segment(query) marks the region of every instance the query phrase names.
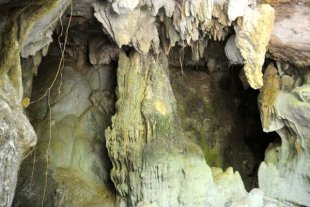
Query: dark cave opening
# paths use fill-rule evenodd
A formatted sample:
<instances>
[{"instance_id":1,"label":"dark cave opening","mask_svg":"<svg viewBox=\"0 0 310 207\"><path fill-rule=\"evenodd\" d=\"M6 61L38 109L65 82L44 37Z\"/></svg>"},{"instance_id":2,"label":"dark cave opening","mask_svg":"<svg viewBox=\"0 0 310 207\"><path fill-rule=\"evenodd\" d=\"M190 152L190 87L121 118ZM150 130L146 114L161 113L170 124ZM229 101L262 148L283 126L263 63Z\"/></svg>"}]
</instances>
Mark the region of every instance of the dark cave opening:
<instances>
[{"instance_id":1,"label":"dark cave opening","mask_svg":"<svg viewBox=\"0 0 310 207\"><path fill-rule=\"evenodd\" d=\"M243 65L230 65L227 60L224 51L224 43L213 41L209 41L208 46L203 57L198 63L191 60L191 51L188 47L183 49L184 54L180 56L181 48L179 47L173 48L169 54L170 74L171 84L176 97L180 117L186 134L200 146L206 159L207 164L212 167L222 167L224 170L231 166L240 173L247 191L258 187L258 169L262 161L264 161L265 151L268 148L269 144L274 142L281 143L279 135L275 132L271 132L267 133L263 132L257 101L259 90L255 90L244 84L242 74L240 74L243 69Z\"/></svg>"},{"instance_id":2,"label":"dark cave opening","mask_svg":"<svg viewBox=\"0 0 310 207\"><path fill-rule=\"evenodd\" d=\"M260 117L260 113L257 100L259 94L259 90L255 90L250 87L245 88L240 78L240 73L242 69L242 65L237 65L233 66L230 66L230 76L229 80L223 81L227 83L223 86L227 89L231 88L233 83L235 85L237 92L233 96L239 101L237 110L240 117L242 121L242 136L245 143L253 154L255 159L255 166L253 169L252 173L247 176L255 178L255 181L251 187L252 188L258 188L258 179L257 175L260 164L264 159L266 150L271 143L281 143L281 139L279 135L275 132L264 132L262 126Z\"/></svg>"}]
</instances>

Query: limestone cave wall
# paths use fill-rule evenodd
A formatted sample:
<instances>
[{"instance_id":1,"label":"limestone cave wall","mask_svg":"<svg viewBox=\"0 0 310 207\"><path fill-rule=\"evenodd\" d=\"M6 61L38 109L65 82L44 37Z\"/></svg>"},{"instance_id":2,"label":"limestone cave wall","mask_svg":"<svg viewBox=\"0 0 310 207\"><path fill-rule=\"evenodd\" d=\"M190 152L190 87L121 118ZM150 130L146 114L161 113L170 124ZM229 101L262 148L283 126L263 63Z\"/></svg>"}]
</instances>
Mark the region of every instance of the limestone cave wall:
<instances>
[{"instance_id":1,"label":"limestone cave wall","mask_svg":"<svg viewBox=\"0 0 310 207\"><path fill-rule=\"evenodd\" d=\"M0 207L66 206L73 207L95 206L112 207L236 207L310 206L310 130L310 69L310 3L306 0L260 1L254 0L55 0L0 0Z\"/></svg>"}]
</instances>

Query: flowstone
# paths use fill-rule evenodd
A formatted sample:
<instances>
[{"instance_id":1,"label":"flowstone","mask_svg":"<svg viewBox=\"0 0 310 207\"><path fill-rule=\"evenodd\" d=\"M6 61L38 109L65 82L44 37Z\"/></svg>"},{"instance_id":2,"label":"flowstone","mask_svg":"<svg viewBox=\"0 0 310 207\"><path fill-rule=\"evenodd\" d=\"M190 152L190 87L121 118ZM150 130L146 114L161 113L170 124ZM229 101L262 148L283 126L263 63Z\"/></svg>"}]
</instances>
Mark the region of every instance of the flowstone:
<instances>
[{"instance_id":1,"label":"flowstone","mask_svg":"<svg viewBox=\"0 0 310 207\"><path fill-rule=\"evenodd\" d=\"M51 90L51 95L29 106L29 113L38 137L38 143L31 155L23 163L21 169L24 173L20 175L13 206L25 205L32 206L66 206L70 207L97 206L112 207L116 205L115 196L110 187L111 183L109 176L111 165L105 146L104 130L110 125L110 118L113 111L113 99L106 94L113 94L113 68L106 66L98 66L98 71L92 68L82 72L77 69L77 65L66 63L61 76L56 80L56 84ZM53 80L56 67L51 62L57 62L58 58L49 55L41 66L45 69L40 76L35 79L35 85L32 99L37 100L42 97ZM98 97L94 97L96 93L100 93Z\"/></svg>"},{"instance_id":2,"label":"flowstone","mask_svg":"<svg viewBox=\"0 0 310 207\"><path fill-rule=\"evenodd\" d=\"M309 82L307 73L305 74L301 85L295 84L295 88L289 91L281 90L282 86L286 82L280 81L277 71L273 66L269 66L266 71L264 77L266 85L265 84L260 94L261 105L260 103L261 116L264 132L276 131L280 135L282 143L280 147L276 144L271 145L266 151L265 162L262 163L259 169L259 186L268 196L282 200L295 203L301 205L310 206L310 196L309 192L310 186L310 181L309 169L310 171L309 139L310 133L308 125L310 121L310 104L308 99L310 92ZM296 83L298 81L293 79Z\"/></svg>"},{"instance_id":3,"label":"flowstone","mask_svg":"<svg viewBox=\"0 0 310 207\"><path fill-rule=\"evenodd\" d=\"M212 203L208 192L214 186L210 169L206 164L201 151L199 147L185 139L178 121L176 110L176 102L169 81L167 66L167 59L161 53L157 59L151 55L142 56L135 52L128 57L123 53L120 54L118 73L118 100L116 104L116 114L112 119L112 127L106 131L107 142L107 146L113 165L111 175L117 191L122 196L128 198L127 202L129 206L135 206L140 202L144 201L155 207L186 206L205 206Z\"/></svg>"}]
</instances>

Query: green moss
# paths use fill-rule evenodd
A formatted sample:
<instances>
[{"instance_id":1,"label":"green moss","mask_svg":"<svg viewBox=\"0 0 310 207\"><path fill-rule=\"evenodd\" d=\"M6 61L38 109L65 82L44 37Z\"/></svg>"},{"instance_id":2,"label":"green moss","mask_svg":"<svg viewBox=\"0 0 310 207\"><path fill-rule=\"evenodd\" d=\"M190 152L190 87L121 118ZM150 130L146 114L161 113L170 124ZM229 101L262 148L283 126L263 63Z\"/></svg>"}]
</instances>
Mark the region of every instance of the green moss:
<instances>
[{"instance_id":1,"label":"green moss","mask_svg":"<svg viewBox=\"0 0 310 207\"><path fill-rule=\"evenodd\" d=\"M16 60L17 55L19 55L19 49L18 44L16 38L16 34L17 30L15 21L9 18L7 18L3 21L6 21L6 25L5 25L2 33L1 34L2 38L0 54L0 70L1 74L5 74L14 67Z\"/></svg>"},{"instance_id":2,"label":"green moss","mask_svg":"<svg viewBox=\"0 0 310 207\"><path fill-rule=\"evenodd\" d=\"M205 144L200 146L202 150L206 161L209 166L216 167L222 167L223 163L222 157L219 149L215 148L211 148Z\"/></svg>"},{"instance_id":3,"label":"green moss","mask_svg":"<svg viewBox=\"0 0 310 207\"><path fill-rule=\"evenodd\" d=\"M191 138L194 138L196 142L202 150L206 161L209 166L218 167L223 167L223 163L224 161L222 149L220 148L223 137L229 133L229 128L223 123L229 121L224 117L225 111L224 112L226 105L223 101L223 95L217 91L208 93L208 97L201 96L199 85L196 87L196 92L190 92L185 88L179 91L188 91L186 96L181 95L177 93L178 114L183 124L185 130ZM209 119L209 121L205 122L206 119Z\"/></svg>"},{"instance_id":4,"label":"green moss","mask_svg":"<svg viewBox=\"0 0 310 207\"><path fill-rule=\"evenodd\" d=\"M19 57L20 48L24 40L26 39L34 25L56 7L61 1L59 0L52 1L50 0L37 0L27 4L23 7L21 7L13 12L11 12L9 16L3 20L4 24L5 24L1 34L2 40L0 44L0 76L1 77L7 74L13 86L19 94L22 87L21 74L20 55ZM3 87L3 81L0 77L0 83L0 87Z\"/></svg>"},{"instance_id":5,"label":"green moss","mask_svg":"<svg viewBox=\"0 0 310 207\"><path fill-rule=\"evenodd\" d=\"M55 1L47 0L37 0L27 5L22 9L21 13L23 21L21 23L20 27L20 32L19 36L20 38L19 42L22 43L29 33L34 25L41 19L58 6L61 2L61 0L53 0Z\"/></svg>"},{"instance_id":6,"label":"green moss","mask_svg":"<svg viewBox=\"0 0 310 207\"><path fill-rule=\"evenodd\" d=\"M9 70L12 66L10 65L15 65L20 63L15 63L14 58L15 60L17 55L19 59L19 47L27 36L31 30L34 25L41 19L54 9L61 1L59 0L52 1L48 0L38 0L30 3L25 6L18 9L13 12L4 20L5 26L1 34L2 38L1 46L0 67L1 73L5 69Z\"/></svg>"},{"instance_id":7,"label":"green moss","mask_svg":"<svg viewBox=\"0 0 310 207\"><path fill-rule=\"evenodd\" d=\"M169 137L174 134L174 123L172 123L172 117L168 116L156 116L155 118L154 116L155 122L154 131L156 136L165 137Z\"/></svg>"},{"instance_id":8,"label":"green moss","mask_svg":"<svg viewBox=\"0 0 310 207\"><path fill-rule=\"evenodd\" d=\"M21 73L19 53L19 46L16 35L17 31L17 26L16 21L14 21L15 16L14 14L12 19L8 18L7 17L4 21L5 23L4 28L1 34L2 38L0 53L0 87L6 87L4 79L8 77L11 83L11 84L17 92L19 94L22 87L21 77Z\"/></svg>"}]
</instances>

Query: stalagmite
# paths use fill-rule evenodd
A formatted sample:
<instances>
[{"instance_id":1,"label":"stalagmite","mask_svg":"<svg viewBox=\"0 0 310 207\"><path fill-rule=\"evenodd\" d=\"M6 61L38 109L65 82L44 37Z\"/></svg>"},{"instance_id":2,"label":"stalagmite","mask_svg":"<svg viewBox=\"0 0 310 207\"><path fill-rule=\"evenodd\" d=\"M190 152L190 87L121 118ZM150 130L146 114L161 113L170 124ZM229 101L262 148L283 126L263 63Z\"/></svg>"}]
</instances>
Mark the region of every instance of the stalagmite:
<instances>
[{"instance_id":1,"label":"stalagmite","mask_svg":"<svg viewBox=\"0 0 310 207\"><path fill-rule=\"evenodd\" d=\"M120 56L118 71L118 100L116 104L116 114L112 120L113 123L111 128L106 130L107 142L107 146L113 165L111 176L117 191L122 196L128 199L129 206L136 206L140 202L149 202L153 207L185 206L194 205L198 207L200 206L213 205L207 197L208 189L212 189L214 185L212 180L210 168L206 165L200 149L193 143L186 141L182 134L176 111L176 102L169 81L167 66L167 60L162 53L157 59L150 55L142 56L135 52L128 57L122 52ZM133 92L136 96L130 96Z\"/></svg>"}]
</instances>

